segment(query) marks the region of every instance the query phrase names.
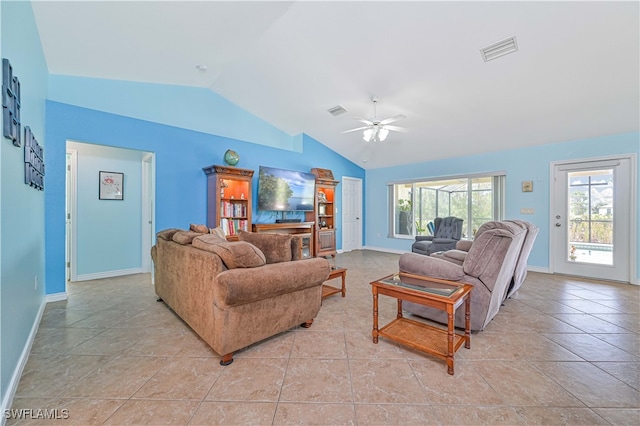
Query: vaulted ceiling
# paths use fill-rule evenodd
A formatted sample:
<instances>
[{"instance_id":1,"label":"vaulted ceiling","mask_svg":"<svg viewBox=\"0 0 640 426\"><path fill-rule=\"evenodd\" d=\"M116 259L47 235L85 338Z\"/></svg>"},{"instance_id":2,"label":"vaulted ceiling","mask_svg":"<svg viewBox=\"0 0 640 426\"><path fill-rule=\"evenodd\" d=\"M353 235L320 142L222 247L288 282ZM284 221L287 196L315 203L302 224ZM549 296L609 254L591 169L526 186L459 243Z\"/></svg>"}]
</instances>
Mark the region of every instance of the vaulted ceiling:
<instances>
[{"instance_id":1,"label":"vaulted ceiling","mask_svg":"<svg viewBox=\"0 0 640 426\"><path fill-rule=\"evenodd\" d=\"M291 135L305 133L365 168L375 168L640 130L640 89L639 2L527 2L343 1L245 2L200 1L80 2L34 1L33 8L49 71L53 74L203 87L211 90ZM381 98L376 111L379 119L401 114L407 117L393 124L408 128L408 133L391 133L385 142L365 143L360 132L340 133L360 124L353 118L373 116L372 95ZM479 49L510 36L516 36L519 51L485 63ZM339 104L348 112L334 117L326 111ZM207 71L198 71L196 65L206 65Z\"/></svg>"}]
</instances>

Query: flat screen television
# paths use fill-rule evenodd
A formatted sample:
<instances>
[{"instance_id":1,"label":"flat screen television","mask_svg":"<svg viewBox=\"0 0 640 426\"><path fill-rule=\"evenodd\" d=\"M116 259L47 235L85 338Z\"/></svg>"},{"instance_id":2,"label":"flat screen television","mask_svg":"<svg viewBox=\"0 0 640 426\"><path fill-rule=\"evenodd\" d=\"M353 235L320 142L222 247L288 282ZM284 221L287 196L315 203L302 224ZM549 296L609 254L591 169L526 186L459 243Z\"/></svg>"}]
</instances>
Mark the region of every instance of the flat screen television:
<instances>
[{"instance_id":1,"label":"flat screen television","mask_svg":"<svg viewBox=\"0 0 640 426\"><path fill-rule=\"evenodd\" d=\"M315 176L310 173L301 172L263 166L259 166L258 189L258 210L279 211L313 211L314 207L315 193Z\"/></svg>"}]
</instances>

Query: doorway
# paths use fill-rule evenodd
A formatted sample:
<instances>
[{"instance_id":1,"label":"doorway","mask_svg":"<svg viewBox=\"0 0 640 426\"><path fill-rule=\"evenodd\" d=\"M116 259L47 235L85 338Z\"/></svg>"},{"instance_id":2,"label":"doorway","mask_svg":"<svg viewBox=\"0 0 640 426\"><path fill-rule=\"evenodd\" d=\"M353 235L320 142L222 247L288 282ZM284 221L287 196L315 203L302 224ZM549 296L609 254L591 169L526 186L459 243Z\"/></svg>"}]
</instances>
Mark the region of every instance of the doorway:
<instances>
[{"instance_id":1,"label":"doorway","mask_svg":"<svg viewBox=\"0 0 640 426\"><path fill-rule=\"evenodd\" d=\"M632 275L633 263L631 259L635 259L635 232L634 232L636 196L634 189L635 175L635 157L622 157L578 160L570 162L552 162L552 202L550 232L550 264L552 272L600 279L629 282Z\"/></svg>"},{"instance_id":2,"label":"doorway","mask_svg":"<svg viewBox=\"0 0 640 426\"><path fill-rule=\"evenodd\" d=\"M346 251L345 252L362 248L362 179L347 177L343 177L342 198L342 251Z\"/></svg>"},{"instance_id":3,"label":"doorway","mask_svg":"<svg viewBox=\"0 0 640 426\"><path fill-rule=\"evenodd\" d=\"M123 148L113 147L67 140L66 180L66 235L65 242L66 282L82 281L140 273L152 272L152 263L150 254L155 234L155 153ZM120 202L100 200L96 193L95 179L99 170L122 170L126 184L127 192ZM138 235L141 240L127 238ZM105 251L109 252L108 256L103 255Z\"/></svg>"}]
</instances>

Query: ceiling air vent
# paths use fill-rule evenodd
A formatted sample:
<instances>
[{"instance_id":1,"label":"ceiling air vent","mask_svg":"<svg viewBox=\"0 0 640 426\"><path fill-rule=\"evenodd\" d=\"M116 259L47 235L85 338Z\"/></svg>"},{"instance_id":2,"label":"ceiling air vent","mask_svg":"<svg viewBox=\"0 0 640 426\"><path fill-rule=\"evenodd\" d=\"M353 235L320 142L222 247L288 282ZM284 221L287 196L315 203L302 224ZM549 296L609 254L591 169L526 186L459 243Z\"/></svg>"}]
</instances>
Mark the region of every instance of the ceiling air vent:
<instances>
[{"instance_id":1,"label":"ceiling air vent","mask_svg":"<svg viewBox=\"0 0 640 426\"><path fill-rule=\"evenodd\" d=\"M337 106L330 108L327 111L334 116L337 116L347 112L345 108L340 105L337 105Z\"/></svg>"},{"instance_id":2,"label":"ceiling air vent","mask_svg":"<svg viewBox=\"0 0 640 426\"><path fill-rule=\"evenodd\" d=\"M518 47L516 38L517 37L513 36L492 44L481 49L481 53L484 60L486 62L511 53L518 51Z\"/></svg>"}]
</instances>

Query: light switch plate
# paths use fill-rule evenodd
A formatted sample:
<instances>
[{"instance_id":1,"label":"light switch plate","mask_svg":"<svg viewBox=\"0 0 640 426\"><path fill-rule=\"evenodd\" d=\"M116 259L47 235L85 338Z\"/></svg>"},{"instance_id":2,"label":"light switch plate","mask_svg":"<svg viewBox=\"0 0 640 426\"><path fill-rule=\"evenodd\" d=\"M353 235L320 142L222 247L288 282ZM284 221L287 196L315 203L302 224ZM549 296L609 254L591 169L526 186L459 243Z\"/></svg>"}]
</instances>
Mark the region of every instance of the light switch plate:
<instances>
[{"instance_id":1,"label":"light switch plate","mask_svg":"<svg viewBox=\"0 0 640 426\"><path fill-rule=\"evenodd\" d=\"M534 208L521 208L520 211L521 214L534 214Z\"/></svg>"}]
</instances>

